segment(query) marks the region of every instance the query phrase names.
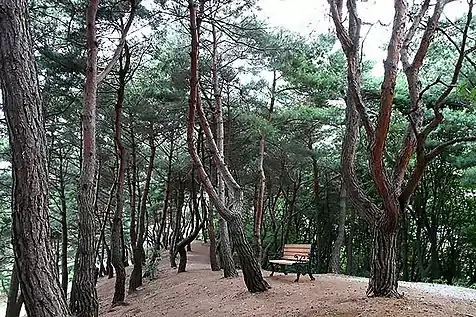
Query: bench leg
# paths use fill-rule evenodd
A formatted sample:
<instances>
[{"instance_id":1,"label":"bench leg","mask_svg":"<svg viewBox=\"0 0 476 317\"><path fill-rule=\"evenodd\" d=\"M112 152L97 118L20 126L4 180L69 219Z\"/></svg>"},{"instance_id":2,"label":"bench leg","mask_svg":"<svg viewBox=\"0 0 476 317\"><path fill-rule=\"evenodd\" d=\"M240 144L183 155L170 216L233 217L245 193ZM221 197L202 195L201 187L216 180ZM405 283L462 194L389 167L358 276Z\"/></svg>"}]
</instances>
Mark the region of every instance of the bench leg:
<instances>
[{"instance_id":1,"label":"bench leg","mask_svg":"<svg viewBox=\"0 0 476 317\"><path fill-rule=\"evenodd\" d=\"M297 278L296 279L294 282L297 282L295 283L299 282L300 276L301 275L300 266L298 265L296 265Z\"/></svg>"},{"instance_id":2,"label":"bench leg","mask_svg":"<svg viewBox=\"0 0 476 317\"><path fill-rule=\"evenodd\" d=\"M311 264L309 261L308 268L308 273L311 280L314 281L315 279L312 274L311 265Z\"/></svg>"},{"instance_id":3,"label":"bench leg","mask_svg":"<svg viewBox=\"0 0 476 317\"><path fill-rule=\"evenodd\" d=\"M284 274L284 275L288 275L288 273L286 267L287 266L282 266L282 267Z\"/></svg>"},{"instance_id":4,"label":"bench leg","mask_svg":"<svg viewBox=\"0 0 476 317\"><path fill-rule=\"evenodd\" d=\"M295 283L299 282L300 276L301 274L299 270L297 273L297 277L295 281L293 282L297 282Z\"/></svg>"},{"instance_id":5,"label":"bench leg","mask_svg":"<svg viewBox=\"0 0 476 317\"><path fill-rule=\"evenodd\" d=\"M274 263L271 263L272 272L270 272L272 273L268 276L273 277L275 271L275 267Z\"/></svg>"}]
</instances>

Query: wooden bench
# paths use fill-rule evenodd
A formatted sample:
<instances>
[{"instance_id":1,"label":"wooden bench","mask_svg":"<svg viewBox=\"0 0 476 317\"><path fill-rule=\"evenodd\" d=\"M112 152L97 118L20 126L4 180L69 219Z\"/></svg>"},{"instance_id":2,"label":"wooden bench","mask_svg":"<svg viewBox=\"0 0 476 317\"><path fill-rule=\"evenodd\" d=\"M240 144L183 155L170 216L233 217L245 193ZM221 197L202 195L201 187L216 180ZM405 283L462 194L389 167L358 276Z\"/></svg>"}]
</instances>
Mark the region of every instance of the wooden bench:
<instances>
[{"instance_id":1,"label":"wooden bench","mask_svg":"<svg viewBox=\"0 0 476 317\"><path fill-rule=\"evenodd\" d=\"M279 265L284 267L289 266L294 266L296 270L297 274L296 282L298 282L301 274L303 275L308 274L311 280L316 280L312 275L311 268L311 244L287 244L284 246L282 258L268 261L271 263L272 269L270 276L273 276L275 271L275 265ZM286 270L284 268L284 273L287 274Z\"/></svg>"}]
</instances>

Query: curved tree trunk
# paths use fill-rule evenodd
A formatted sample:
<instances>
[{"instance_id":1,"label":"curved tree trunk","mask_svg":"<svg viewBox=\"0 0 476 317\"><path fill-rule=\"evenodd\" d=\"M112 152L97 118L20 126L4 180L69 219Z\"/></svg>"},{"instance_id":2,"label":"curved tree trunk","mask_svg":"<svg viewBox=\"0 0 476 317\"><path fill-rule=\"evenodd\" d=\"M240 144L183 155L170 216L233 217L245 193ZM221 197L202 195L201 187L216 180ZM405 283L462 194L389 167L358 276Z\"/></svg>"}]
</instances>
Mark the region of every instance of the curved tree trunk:
<instances>
[{"instance_id":1,"label":"curved tree trunk","mask_svg":"<svg viewBox=\"0 0 476 317\"><path fill-rule=\"evenodd\" d=\"M219 246L218 250L220 255L220 264L224 274L224 278L231 278L238 277L238 272L235 265L231 249L231 245L229 235L228 225L226 221L223 217L219 215L219 231L220 235Z\"/></svg>"},{"instance_id":2,"label":"curved tree trunk","mask_svg":"<svg viewBox=\"0 0 476 317\"><path fill-rule=\"evenodd\" d=\"M142 265L145 259L143 255L145 253L143 245L145 240L146 227L145 224L145 217L147 210L147 200L149 193L151 180L154 164L156 150L156 146L154 143L154 138L152 124L151 125L149 139L150 154L149 161L149 165L147 169L145 183L139 211L138 228L138 238L136 242L135 247L133 250L134 266L129 283L129 291L135 291L137 287L142 286Z\"/></svg>"},{"instance_id":3,"label":"curved tree trunk","mask_svg":"<svg viewBox=\"0 0 476 317\"><path fill-rule=\"evenodd\" d=\"M123 304L125 297L125 284L126 276L124 258L125 253L123 241L123 225L122 221L124 202L124 195L125 175L127 163L126 151L122 143L122 123L121 118L124 99L125 87L126 83L125 79L130 65L130 57L126 44L124 53L126 60L124 65L122 54L120 60L119 83L119 88L117 94L117 99L115 109L115 140L118 163L116 198L116 206L113 219L111 233L111 252L112 264L116 272L115 290L112 302L113 306Z\"/></svg>"},{"instance_id":4,"label":"curved tree trunk","mask_svg":"<svg viewBox=\"0 0 476 317\"><path fill-rule=\"evenodd\" d=\"M268 283L264 280L258 263L253 254L252 248L247 241L243 229L243 224L241 218L243 194L241 188L234 179L227 167L214 140L214 137L200 101L198 90L198 58L199 50L197 18L195 4L193 0L189 0L190 26L192 37L191 50L191 67L189 105L187 133L187 146L194 165L204 188L220 214L228 223L230 227L235 247L242 263L244 277L245 283L249 291L254 292L266 291L269 287ZM219 172L226 183L230 193L230 205L232 209L228 208L213 187L212 183L204 168L195 146L194 137L195 118L196 110L199 116L201 128L203 129L211 151L216 162Z\"/></svg>"},{"instance_id":5,"label":"curved tree trunk","mask_svg":"<svg viewBox=\"0 0 476 317\"><path fill-rule=\"evenodd\" d=\"M28 20L28 0L0 0L0 83L4 101L4 111L6 118L12 153L13 194L12 201L12 218L13 244L22 292L24 298L27 315L36 317L57 316L61 317L70 315L59 281L50 241L50 230L48 204L48 188L46 148L46 140L41 100Z\"/></svg>"},{"instance_id":6,"label":"curved tree trunk","mask_svg":"<svg viewBox=\"0 0 476 317\"><path fill-rule=\"evenodd\" d=\"M216 107L215 111L216 125L216 142L218 150L218 155L224 156L224 132L223 111L221 91L219 87L217 66L217 38L215 24L212 22L213 51L212 58L212 74L213 90L215 98ZM227 222L223 219L222 215L218 215L219 219L220 241L220 248L219 248L221 263L224 273L224 278L234 277L238 276L232 253ZM217 179L218 195L222 202L225 202L226 195L225 190L225 185L223 177L220 173L217 173Z\"/></svg>"},{"instance_id":7,"label":"curved tree trunk","mask_svg":"<svg viewBox=\"0 0 476 317\"><path fill-rule=\"evenodd\" d=\"M261 234L261 230L263 218L265 197L266 181L266 176L264 168L264 162L266 139L266 132L262 132L259 144L259 163L258 167L260 175L257 200L256 203L256 208L254 226L254 246L255 254L257 258L259 263L262 263L263 252ZM271 96L269 109L267 109L266 120L269 122L271 119L271 115L273 112L276 99L277 76L277 72L275 69L273 72L273 78L271 90Z\"/></svg>"},{"instance_id":8,"label":"curved tree trunk","mask_svg":"<svg viewBox=\"0 0 476 317\"><path fill-rule=\"evenodd\" d=\"M230 230L234 245L234 247L239 257L243 273L245 284L250 292L260 292L265 291L270 288L269 284L263 279L260 267L258 262L254 256L252 248L246 240L243 228L242 217L238 215L228 220L230 226Z\"/></svg>"},{"instance_id":9,"label":"curved tree trunk","mask_svg":"<svg viewBox=\"0 0 476 317\"><path fill-rule=\"evenodd\" d=\"M195 215L195 222L193 231L184 239L177 244L176 249L180 256L180 259L178 269L178 273L186 272L187 256L187 252L186 247L188 248L190 245L196 238L206 222L205 213L202 221L200 218L199 211L199 202L197 196L197 189L196 182L194 178L195 174L195 171L192 171L192 190L193 212Z\"/></svg>"}]
</instances>

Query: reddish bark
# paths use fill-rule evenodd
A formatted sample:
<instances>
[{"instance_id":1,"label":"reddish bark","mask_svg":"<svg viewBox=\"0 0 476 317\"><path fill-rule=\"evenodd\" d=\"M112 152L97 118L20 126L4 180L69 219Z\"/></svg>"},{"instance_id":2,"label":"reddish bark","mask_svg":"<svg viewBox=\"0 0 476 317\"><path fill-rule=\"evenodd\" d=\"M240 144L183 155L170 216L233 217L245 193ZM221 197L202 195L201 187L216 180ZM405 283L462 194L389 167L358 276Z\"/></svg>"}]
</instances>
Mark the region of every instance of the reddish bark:
<instances>
[{"instance_id":1,"label":"reddish bark","mask_svg":"<svg viewBox=\"0 0 476 317\"><path fill-rule=\"evenodd\" d=\"M94 220L95 212L94 199L96 192L95 188L96 160L96 115L97 75L97 60L98 50L96 34L96 16L99 0L90 0L86 14L87 38L87 46L88 50L83 112L82 116L83 140L82 144L81 171L79 189L79 203L78 242L70 304L71 311L74 315L88 317L98 316L99 307L95 285L96 281L95 275L96 271L95 262L96 255L95 244L95 224Z\"/></svg>"},{"instance_id":2,"label":"reddish bark","mask_svg":"<svg viewBox=\"0 0 476 317\"><path fill-rule=\"evenodd\" d=\"M446 142L427 153L425 146L427 136L441 123L443 118L440 109L446 98L452 90L458 78L464 56L470 50L466 50L467 29L472 19L472 1L470 1L466 27L463 33L463 40L451 83L436 102L434 109L434 118L427 126L423 127L423 108L421 99L426 90L419 87L419 72L431 43L444 7L449 1L438 0L434 6L434 11L425 27L413 61L409 60L408 52L415 34L430 5L430 1L424 1L410 28L406 29L407 9L405 0L394 0L395 13L392 32L384 65L385 72L381 91L380 108L374 129L365 110L360 91L361 76L360 71L360 29L361 21L357 14L356 0L347 1L349 26L347 30L342 23L342 0L328 0L333 20L348 63L347 77L348 81L347 107L346 112L347 119L342 151L342 172L350 200L357 210L374 228L372 270L368 293L377 296L399 296L397 290L396 255L396 233L399 227L401 213L405 211L406 205L416 187L429 160L437 156L447 147L462 141L474 140L474 137L460 138ZM391 119L395 84L400 56L406 73L412 105L406 136L397 157L391 180L386 174L383 157ZM363 191L356 174L355 158L361 122L364 127L371 146L369 164L373 181L383 203L382 211ZM409 162L416 151L417 163L405 188L402 187Z\"/></svg>"}]
</instances>

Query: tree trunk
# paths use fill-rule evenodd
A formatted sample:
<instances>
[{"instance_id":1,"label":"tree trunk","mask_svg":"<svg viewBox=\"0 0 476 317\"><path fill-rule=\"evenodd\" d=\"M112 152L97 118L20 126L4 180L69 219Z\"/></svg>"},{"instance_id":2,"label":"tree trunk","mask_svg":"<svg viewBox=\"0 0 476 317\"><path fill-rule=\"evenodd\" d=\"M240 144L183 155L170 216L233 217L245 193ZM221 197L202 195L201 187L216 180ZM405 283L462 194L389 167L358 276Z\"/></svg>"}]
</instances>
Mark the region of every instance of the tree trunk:
<instances>
[{"instance_id":1,"label":"tree trunk","mask_svg":"<svg viewBox=\"0 0 476 317\"><path fill-rule=\"evenodd\" d=\"M104 266L105 248L104 244L102 244L101 249L100 259L99 270L99 277L103 277L108 274L107 273L106 267Z\"/></svg>"},{"instance_id":2,"label":"tree trunk","mask_svg":"<svg viewBox=\"0 0 476 317\"><path fill-rule=\"evenodd\" d=\"M0 0L0 83L4 101L4 110L9 134L12 153L12 176L13 180L12 217L13 244L22 292L24 298L27 315L36 317L51 316L70 316L68 309L59 281L50 240L50 231L48 203L48 188L46 142L41 100L28 18L28 0Z\"/></svg>"},{"instance_id":3,"label":"tree trunk","mask_svg":"<svg viewBox=\"0 0 476 317\"><path fill-rule=\"evenodd\" d=\"M206 203L204 198L202 194L202 204L201 202L202 208L207 211L204 212L207 218L208 227L209 243L209 253L210 263L212 271L218 271L220 270L220 266L218 265L216 251L216 245L215 230L213 222L213 209L209 209L207 204Z\"/></svg>"},{"instance_id":4,"label":"tree trunk","mask_svg":"<svg viewBox=\"0 0 476 317\"><path fill-rule=\"evenodd\" d=\"M262 263L263 251L262 247L261 230L262 223L264 210L265 192L266 186L266 176L264 168L264 161L266 138L266 132L261 132L261 136L259 146L259 162L258 169L260 174L258 192L257 200L256 205L256 211L254 225L254 246L255 254L259 262ZM270 106L269 109L265 109L269 112L265 116L266 120L269 121L271 120L271 115L273 112L276 99L277 76L277 72L275 69L273 72L273 78L271 90Z\"/></svg>"},{"instance_id":5,"label":"tree trunk","mask_svg":"<svg viewBox=\"0 0 476 317\"><path fill-rule=\"evenodd\" d=\"M192 200L193 204L192 209L194 215L195 213L195 224L191 223L194 225L193 230L187 237L178 243L176 248L180 256L180 259L178 269L178 273L186 272L187 256L187 251L189 251L185 249L186 246L189 247L191 243L195 240L206 221L205 214L203 214L203 220L200 219L199 210L199 202L197 196L197 185L194 177L195 175L195 170L192 170L192 189L191 187L192 195Z\"/></svg>"},{"instance_id":6,"label":"tree trunk","mask_svg":"<svg viewBox=\"0 0 476 317\"><path fill-rule=\"evenodd\" d=\"M396 243L397 241L397 232L388 229L382 220L375 224L372 241L371 275L367 292L367 296L384 297L394 297L398 298L402 296L398 292L398 278L396 261L397 255Z\"/></svg>"},{"instance_id":7,"label":"tree trunk","mask_svg":"<svg viewBox=\"0 0 476 317\"><path fill-rule=\"evenodd\" d=\"M108 246L105 239L105 232L107 224L109 221L110 223L109 218L111 212L116 191L117 181L115 180L109 192L107 205L106 206L106 210L105 210L103 219L101 223L100 234L96 248L96 257L98 257L101 244L108 250L109 250ZM97 192L96 196L96 200L98 200L99 193ZM99 186L96 187L99 189Z\"/></svg>"},{"instance_id":8,"label":"tree trunk","mask_svg":"<svg viewBox=\"0 0 476 317\"><path fill-rule=\"evenodd\" d=\"M68 292L68 280L69 282L68 273L68 234L67 211L67 205L65 193L65 185L63 163L63 159L61 156L60 160L59 173L60 173L59 178L60 183L59 186L59 192L61 204L61 219L62 241L61 264L62 269L61 272L61 282L62 288L66 299Z\"/></svg>"},{"instance_id":9,"label":"tree trunk","mask_svg":"<svg viewBox=\"0 0 476 317\"><path fill-rule=\"evenodd\" d=\"M137 219L135 203L135 187L134 183L131 179L131 174L130 169L136 167L130 167L127 172L127 178L129 193L130 215L130 226L129 233L130 241L133 251L136 245L137 240L137 236L136 227L137 229L136 221ZM136 163L133 152L135 152L134 148L135 146L133 140L131 143L132 153L130 161L130 165L135 166ZM131 135L131 139L133 139L132 134Z\"/></svg>"},{"instance_id":10,"label":"tree trunk","mask_svg":"<svg viewBox=\"0 0 476 317\"><path fill-rule=\"evenodd\" d=\"M111 250L107 244L106 243L105 237L103 237L104 241L104 244L106 248L107 259L106 262L106 269L108 277L108 279L110 279L114 277L114 268L112 265L112 254Z\"/></svg>"},{"instance_id":11,"label":"tree trunk","mask_svg":"<svg viewBox=\"0 0 476 317\"><path fill-rule=\"evenodd\" d=\"M172 164L174 149L174 134L172 132L170 142L170 150L168 154L167 170L167 174L165 188L164 198L164 202L159 229L157 236L156 246L155 246L157 253L161 246L160 240L161 241L164 230L166 227L166 222L168 209L169 201L171 186ZM164 235L168 235L167 231ZM165 244L162 246L166 247Z\"/></svg>"},{"instance_id":12,"label":"tree trunk","mask_svg":"<svg viewBox=\"0 0 476 317\"><path fill-rule=\"evenodd\" d=\"M175 225L173 229L172 242L171 240L169 253L170 255L169 259L172 268L177 268L176 259L176 255L177 253L176 246L181 238L182 232L182 211L184 203L185 189L185 181L179 180L179 188L176 189L176 204Z\"/></svg>"},{"instance_id":13,"label":"tree trunk","mask_svg":"<svg viewBox=\"0 0 476 317\"><path fill-rule=\"evenodd\" d=\"M403 271L403 280L405 281L409 281L409 266L408 259L409 255L408 238L408 231L409 229L408 220L405 214L405 212L402 217L402 238L401 236L402 241L403 249L402 247L401 259Z\"/></svg>"},{"instance_id":14,"label":"tree trunk","mask_svg":"<svg viewBox=\"0 0 476 317\"><path fill-rule=\"evenodd\" d=\"M241 188L230 173L216 144L209 124L200 101L198 90L198 57L199 49L197 20L195 4L193 0L189 0L190 28L192 37L191 50L191 67L190 86L189 105L187 123L187 146L194 165L204 188L222 217L224 217L231 227L231 231L234 238L234 244L242 263L245 284L250 292L265 291L269 288L268 283L263 279L259 265L253 255L252 249L246 240L241 217L243 198L243 193ZM218 193L214 189L210 179L206 173L202 162L197 152L194 140L194 132L196 109L199 116L201 126L205 133L210 148L218 167L220 174L226 182L229 189L232 209L229 209Z\"/></svg>"},{"instance_id":15,"label":"tree trunk","mask_svg":"<svg viewBox=\"0 0 476 317\"><path fill-rule=\"evenodd\" d=\"M428 236L430 244L430 276L432 280L433 280L441 278L441 271L438 251L437 228L432 222L432 225L428 233Z\"/></svg>"},{"instance_id":16,"label":"tree trunk","mask_svg":"<svg viewBox=\"0 0 476 317\"><path fill-rule=\"evenodd\" d=\"M121 241L122 233L121 235L122 219L115 216L113 220L111 238L112 236L111 245L111 261L116 273L115 289L113 298L112 302L112 306L120 305L124 303L125 295L125 284L126 276L125 267L123 259L124 252Z\"/></svg>"},{"instance_id":17,"label":"tree trunk","mask_svg":"<svg viewBox=\"0 0 476 317\"><path fill-rule=\"evenodd\" d=\"M14 264L10 281L10 287L9 291L5 317L19 317L23 303L23 296L20 291L20 284L18 271L16 263Z\"/></svg>"},{"instance_id":18,"label":"tree trunk","mask_svg":"<svg viewBox=\"0 0 476 317\"><path fill-rule=\"evenodd\" d=\"M263 217L264 205L264 201L266 182L266 177L263 164L264 160L265 145L266 139L264 132L260 138L259 153L259 171L260 175L258 191L257 199L256 204L256 209L254 223L254 251L259 263L261 263L262 257L262 252L261 229Z\"/></svg>"},{"instance_id":19,"label":"tree trunk","mask_svg":"<svg viewBox=\"0 0 476 317\"><path fill-rule=\"evenodd\" d=\"M124 259L125 255L125 248L123 242L123 225L122 221L124 202L124 195L125 175L127 163L126 151L122 143L122 122L121 118L124 99L126 81L126 77L130 64L130 56L126 44L125 49L125 64L123 64L123 57L122 53L120 58L119 83L119 88L117 92L117 99L115 109L115 143L118 163L116 197L116 206L113 219L111 233L111 252L112 264L116 272L115 290L112 302L113 306L124 304L125 294L125 284L126 276Z\"/></svg>"},{"instance_id":20,"label":"tree trunk","mask_svg":"<svg viewBox=\"0 0 476 317\"><path fill-rule=\"evenodd\" d=\"M217 59L217 38L215 24L212 22L213 49L212 60L212 74L213 90L215 98L216 107L215 111L216 125L216 143L218 151L218 155L224 156L224 134L223 111L221 91L218 86ZM237 277L238 275L233 258L229 236L228 225L221 215L218 215L220 232L220 247L219 249L221 261L221 265L223 269L225 278ZM224 204L226 196L225 189L225 184L221 174L217 172L217 188L219 197Z\"/></svg>"},{"instance_id":21,"label":"tree trunk","mask_svg":"<svg viewBox=\"0 0 476 317\"><path fill-rule=\"evenodd\" d=\"M340 273L341 263L341 251L345 236L345 228L346 206L346 192L345 187L342 183L341 187L340 198L340 202L339 206L340 208L338 226L338 232L336 240L333 247L330 267L330 271L336 274Z\"/></svg>"},{"instance_id":22,"label":"tree trunk","mask_svg":"<svg viewBox=\"0 0 476 317\"><path fill-rule=\"evenodd\" d=\"M353 275L353 241L355 217L355 213L353 209L352 208L350 215L349 233L347 239L346 261L346 274L349 275Z\"/></svg>"},{"instance_id":23,"label":"tree trunk","mask_svg":"<svg viewBox=\"0 0 476 317\"><path fill-rule=\"evenodd\" d=\"M151 265L154 266L158 257L160 256L160 250L162 247L166 247L166 243L162 243L164 240L163 235L164 237L167 233L164 234L164 229L166 228L166 224L167 216L171 186L172 166L172 162L174 150L174 133L172 132L170 136L170 148L169 152L167 156L167 174L165 182L164 199L164 203L160 220L159 220L157 225L158 229L156 233L154 244L154 250L150 260ZM149 273L146 274L149 275Z\"/></svg>"},{"instance_id":24,"label":"tree trunk","mask_svg":"<svg viewBox=\"0 0 476 317\"><path fill-rule=\"evenodd\" d=\"M224 273L224 278L231 278L238 277L238 272L236 268L231 250L231 245L229 236L228 225L226 221L223 217L219 215L219 230L220 238L219 243L220 263Z\"/></svg>"},{"instance_id":25,"label":"tree trunk","mask_svg":"<svg viewBox=\"0 0 476 317\"><path fill-rule=\"evenodd\" d=\"M96 165L96 115L97 75L97 57L98 51L96 35L96 26L95 22L98 5L98 0L90 0L86 14L87 36L87 45L88 49L84 104L82 119L83 137L81 164L81 173L79 187L79 203L78 244L71 295L70 306L72 313L77 316L86 317L98 316L99 305L96 292L95 241L94 204L96 191L95 187Z\"/></svg>"},{"instance_id":26,"label":"tree trunk","mask_svg":"<svg viewBox=\"0 0 476 317\"><path fill-rule=\"evenodd\" d=\"M135 291L138 287L142 286L142 265L145 260L143 256L145 252L143 246L145 239L146 230L145 221L145 217L147 210L147 201L149 193L151 180L154 164L156 149L154 142L154 138L152 124L151 125L149 139L150 154L148 167L147 167L145 183L139 211L138 228L138 238L133 250L134 264L129 283L129 291Z\"/></svg>"},{"instance_id":27,"label":"tree trunk","mask_svg":"<svg viewBox=\"0 0 476 317\"><path fill-rule=\"evenodd\" d=\"M263 279L259 264L253 254L253 250L246 240L243 228L243 224L240 216L239 215L229 220L229 221L234 247L239 257L243 273L245 284L250 292L263 292L270 288L269 284Z\"/></svg>"},{"instance_id":28,"label":"tree trunk","mask_svg":"<svg viewBox=\"0 0 476 317\"><path fill-rule=\"evenodd\" d=\"M136 249L137 237L137 210L136 197L138 180L137 173L137 165L136 146L134 126L135 125L134 114L135 113L131 112L130 117L131 127L130 125L131 154L129 162L129 166L127 175L128 179L129 198L130 208L130 243L133 251L133 262L135 261L134 250Z\"/></svg>"}]
</instances>

